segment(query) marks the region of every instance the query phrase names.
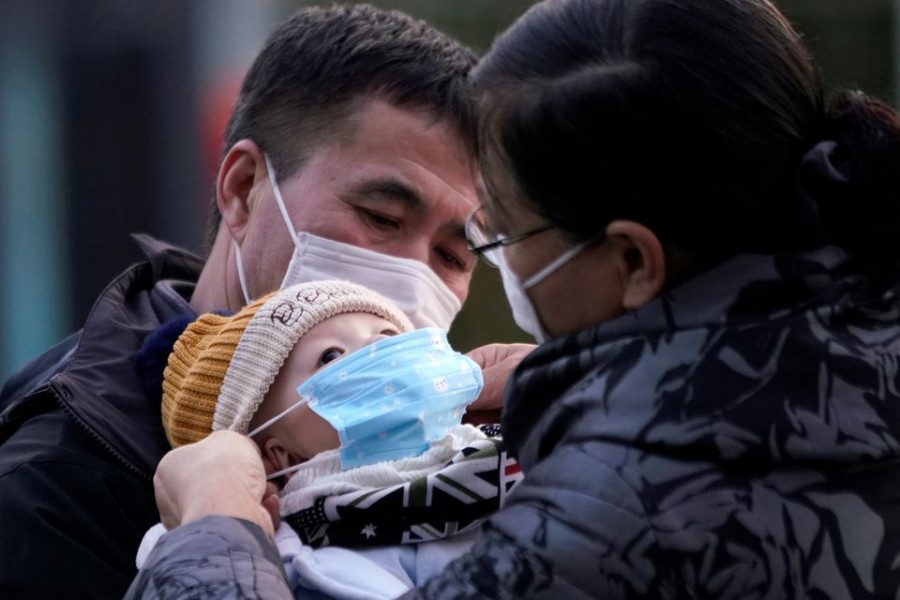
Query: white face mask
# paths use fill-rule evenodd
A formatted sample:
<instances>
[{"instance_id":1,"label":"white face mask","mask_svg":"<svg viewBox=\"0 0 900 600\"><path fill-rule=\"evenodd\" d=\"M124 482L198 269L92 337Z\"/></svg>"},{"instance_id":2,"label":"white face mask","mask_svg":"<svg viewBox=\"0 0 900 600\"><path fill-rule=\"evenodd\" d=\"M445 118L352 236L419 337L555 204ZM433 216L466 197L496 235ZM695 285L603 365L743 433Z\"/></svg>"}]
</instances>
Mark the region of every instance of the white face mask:
<instances>
[{"instance_id":1,"label":"white face mask","mask_svg":"<svg viewBox=\"0 0 900 600\"><path fill-rule=\"evenodd\" d=\"M516 323L521 329L535 338L538 343L543 343L550 339L550 335L543 326L534 306L527 294L527 290L533 287L550 276L587 247L590 242L584 242L570 249L525 281L521 281L509 268L506 262L503 247L497 254L497 263L500 271L504 289Z\"/></svg>"},{"instance_id":2,"label":"white face mask","mask_svg":"<svg viewBox=\"0 0 900 600\"><path fill-rule=\"evenodd\" d=\"M392 256L303 232L297 232L292 224L275 177L269 157L265 156L268 174L275 198L295 246L293 255L281 285L282 289L294 284L325 279L344 279L367 287L394 301L417 328L437 327L447 331L461 308L461 301L429 267L420 261ZM249 305L250 301L245 280L239 246L235 243L238 274L245 300Z\"/></svg>"}]
</instances>

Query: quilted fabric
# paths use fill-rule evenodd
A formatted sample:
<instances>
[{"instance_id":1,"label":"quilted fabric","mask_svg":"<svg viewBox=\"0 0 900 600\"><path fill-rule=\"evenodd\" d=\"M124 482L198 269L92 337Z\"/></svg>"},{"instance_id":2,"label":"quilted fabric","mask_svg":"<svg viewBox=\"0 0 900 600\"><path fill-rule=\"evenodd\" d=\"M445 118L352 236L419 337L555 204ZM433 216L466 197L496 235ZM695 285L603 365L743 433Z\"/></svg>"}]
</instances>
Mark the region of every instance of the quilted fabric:
<instances>
[{"instance_id":1,"label":"quilted fabric","mask_svg":"<svg viewBox=\"0 0 900 600\"><path fill-rule=\"evenodd\" d=\"M642 309L617 320L540 347L519 366L507 396L504 430L509 448L519 458L525 477L474 549L418 594L436 599L473 596L571 598L895 598L900 588L900 464L897 459L900 446L900 302L896 286L874 290L839 249L828 248L803 256L740 256L677 288Z\"/></svg>"}]
</instances>

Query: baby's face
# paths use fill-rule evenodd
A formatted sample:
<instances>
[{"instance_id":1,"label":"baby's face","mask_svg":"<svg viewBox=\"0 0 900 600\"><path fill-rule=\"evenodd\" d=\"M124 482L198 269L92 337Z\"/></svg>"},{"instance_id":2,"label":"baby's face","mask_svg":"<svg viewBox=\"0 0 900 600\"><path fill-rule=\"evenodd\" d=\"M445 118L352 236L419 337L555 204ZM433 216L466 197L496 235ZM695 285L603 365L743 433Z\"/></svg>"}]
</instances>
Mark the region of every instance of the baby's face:
<instances>
[{"instance_id":1,"label":"baby's face","mask_svg":"<svg viewBox=\"0 0 900 600\"><path fill-rule=\"evenodd\" d=\"M300 401L296 388L320 369L373 342L399 333L397 327L385 319L366 313L345 313L331 318L317 325L304 335L292 350L251 423L251 430ZM307 460L322 451L339 447L340 443L337 432L306 405L281 418L259 436L259 440L268 472L272 472Z\"/></svg>"}]
</instances>

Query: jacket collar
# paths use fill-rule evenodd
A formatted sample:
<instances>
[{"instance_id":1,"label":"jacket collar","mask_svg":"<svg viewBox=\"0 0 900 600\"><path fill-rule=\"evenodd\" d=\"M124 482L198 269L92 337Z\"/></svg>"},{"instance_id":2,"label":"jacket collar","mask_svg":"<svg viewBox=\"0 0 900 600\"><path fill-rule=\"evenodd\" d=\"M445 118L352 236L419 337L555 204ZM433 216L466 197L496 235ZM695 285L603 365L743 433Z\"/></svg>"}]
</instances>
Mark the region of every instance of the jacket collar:
<instances>
[{"instance_id":1,"label":"jacket collar","mask_svg":"<svg viewBox=\"0 0 900 600\"><path fill-rule=\"evenodd\" d=\"M503 419L504 436L513 454L518 456L524 467L546 454L580 417L585 404L574 399L585 393L599 399L604 414L618 411L615 425L603 426L604 435L624 437L635 436L642 425L657 417L659 391L665 389L665 377L676 378L678 361L690 370L710 344L716 343L718 333L744 331L795 312L819 310L841 310L854 305L867 291L863 278L855 274L843 250L827 246L815 252L801 255L739 255L675 288L640 309L606 323L546 343L527 356L518 367L506 389ZM610 400L614 388L618 398L627 393L632 383L622 385L623 378L633 376L639 363L642 375L660 378L646 384L654 390L647 398L617 405ZM697 402L683 412L711 410ZM680 349L690 348L695 356L676 356ZM681 385L673 380L671 386Z\"/></svg>"},{"instance_id":2,"label":"jacket collar","mask_svg":"<svg viewBox=\"0 0 900 600\"><path fill-rule=\"evenodd\" d=\"M147 261L132 266L111 283L98 298L85 323L80 340L68 366L51 380L66 408L94 437L128 466L149 478L163 454L169 449L161 424L159 395L152 397L145 395L132 361L133 356L146 336L167 320L191 310L188 301L203 264L199 258L189 252L142 235L134 235L134 239L146 257Z\"/></svg>"}]
</instances>

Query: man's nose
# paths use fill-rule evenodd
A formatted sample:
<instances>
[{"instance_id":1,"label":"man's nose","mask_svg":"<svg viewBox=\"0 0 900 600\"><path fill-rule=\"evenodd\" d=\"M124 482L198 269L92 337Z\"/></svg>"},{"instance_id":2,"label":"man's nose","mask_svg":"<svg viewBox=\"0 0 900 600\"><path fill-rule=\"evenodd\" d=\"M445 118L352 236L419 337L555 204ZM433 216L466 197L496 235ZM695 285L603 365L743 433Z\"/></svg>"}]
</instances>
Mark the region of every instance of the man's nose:
<instances>
[{"instance_id":1,"label":"man's nose","mask_svg":"<svg viewBox=\"0 0 900 600\"><path fill-rule=\"evenodd\" d=\"M389 253L399 257L411 259L430 265L431 255L431 249L434 244L433 238L423 232L416 231L416 232L406 235L397 238L395 242L390 246Z\"/></svg>"}]
</instances>

